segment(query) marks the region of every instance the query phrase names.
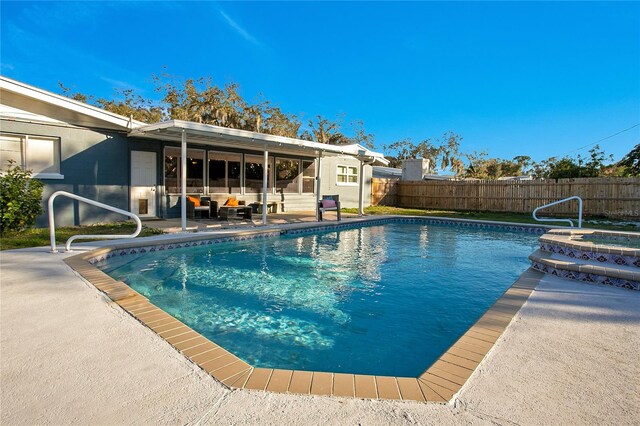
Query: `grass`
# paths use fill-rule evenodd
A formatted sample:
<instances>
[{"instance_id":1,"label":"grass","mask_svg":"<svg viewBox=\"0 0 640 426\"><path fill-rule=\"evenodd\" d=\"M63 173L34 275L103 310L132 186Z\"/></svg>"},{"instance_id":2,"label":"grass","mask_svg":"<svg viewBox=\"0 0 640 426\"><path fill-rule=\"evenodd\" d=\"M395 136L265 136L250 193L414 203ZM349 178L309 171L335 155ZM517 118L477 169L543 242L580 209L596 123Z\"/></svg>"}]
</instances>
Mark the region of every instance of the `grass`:
<instances>
[{"instance_id":1,"label":"grass","mask_svg":"<svg viewBox=\"0 0 640 426\"><path fill-rule=\"evenodd\" d=\"M99 224L89 226L67 227L61 227L56 229L56 242L62 246L70 236L80 234L102 235L109 234L120 234L125 235L133 233L136 227L134 223L130 222L115 222L117 223ZM46 246L50 245L49 228L34 228L28 230L17 232L7 232L0 237L0 250L5 250L34 247ZM143 225L140 237L163 234L162 230L147 227ZM97 239L84 239L80 242L94 241Z\"/></svg>"},{"instance_id":2,"label":"grass","mask_svg":"<svg viewBox=\"0 0 640 426\"><path fill-rule=\"evenodd\" d=\"M566 226L567 222L538 222L533 219L530 214L475 211L428 210L404 208L385 206L372 206L365 208L365 214L374 215L397 215L430 216L464 219L498 221L505 222L526 223L550 225ZM627 222L601 218L591 218L593 219L583 220L583 228L639 232L640 227ZM342 209L343 212L350 213L357 213L357 209Z\"/></svg>"}]
</instances>

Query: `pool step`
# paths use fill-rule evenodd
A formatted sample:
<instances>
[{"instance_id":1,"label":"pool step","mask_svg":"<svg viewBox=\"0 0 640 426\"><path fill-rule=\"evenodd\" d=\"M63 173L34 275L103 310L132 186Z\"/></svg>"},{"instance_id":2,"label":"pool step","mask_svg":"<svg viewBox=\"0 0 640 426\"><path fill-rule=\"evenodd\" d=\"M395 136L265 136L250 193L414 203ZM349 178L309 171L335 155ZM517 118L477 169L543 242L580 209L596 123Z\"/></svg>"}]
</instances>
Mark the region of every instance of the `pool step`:
<instances>
[{"instance_id":1,"label":"pool step","mask_svg":"<svg viewBox=\"0 0 640 426\"><path fill-rule=\"evenodd\" d=\"M533 268L539 271L563 278L581 281L588 283L594 283L615 286L635 290L640 290L640 268L634 266L624 265L609 262L601 261L592 257L570 257L563 249L563 254L542 249L538 249L529 256Z\"/></svg>"}]
</instances>

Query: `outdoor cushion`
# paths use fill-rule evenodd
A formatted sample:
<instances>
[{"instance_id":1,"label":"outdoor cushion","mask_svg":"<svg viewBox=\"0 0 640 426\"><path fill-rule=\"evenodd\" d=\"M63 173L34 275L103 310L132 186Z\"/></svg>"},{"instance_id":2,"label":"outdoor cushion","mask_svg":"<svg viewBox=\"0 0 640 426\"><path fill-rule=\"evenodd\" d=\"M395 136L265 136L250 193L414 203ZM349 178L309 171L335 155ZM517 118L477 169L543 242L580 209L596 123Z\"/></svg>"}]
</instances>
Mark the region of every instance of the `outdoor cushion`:
<instances>
[{"instance_id":1,"label":"outdoor cushion","mask_svg":"<svg viewBox=\"0 0 640 426\"><path fill-rule=\"evenodd\" d=\"M337 206L335 201L331 199L325 199L323 200L322 201L322 207L326 209L329 208L336 208Z\"/></svg>"},{"instance_id":2,"label":"outdoor cushion","mask_svg":"<svg viewBox=\"0 0 640 426\"><path fill-rule=\"evenodd\" d=\"M195 207L200 207L200 199L192 196L187 196L187 199L193 203Z\"/></svg>"},{"instance_id":3,"label":"outdoor cushion","mask_svg":"<svg viewBox=\"0 0 640 426\"><path fill-rule=\"evenodd\" d=\"M235 207L239 205L239 204L238 200L234 197L229 197L225 203L224 206Z\"/></svg>"}]
</instances>

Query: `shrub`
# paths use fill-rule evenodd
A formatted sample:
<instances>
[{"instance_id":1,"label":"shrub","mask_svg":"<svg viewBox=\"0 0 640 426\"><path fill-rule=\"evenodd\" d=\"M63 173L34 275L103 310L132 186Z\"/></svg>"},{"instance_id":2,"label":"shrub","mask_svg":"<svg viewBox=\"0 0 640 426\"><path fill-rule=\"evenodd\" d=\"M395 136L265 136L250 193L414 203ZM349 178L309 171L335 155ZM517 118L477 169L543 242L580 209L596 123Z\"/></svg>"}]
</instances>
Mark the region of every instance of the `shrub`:
<instances>
[{"instance_id":1,"label":"shrub","mask_svg":"<svg viewBox=\"0 0 640 426\"><path fill-rule=\"evenodd\" d=\"M41 181L31 178L31 171L23 169L12 160L8 160L8 168L4 174L0 177L0 233L7 231L20 231L32 227L37 216L43 213L43 210L41 202L43 189L43 185Z\"/></svg>"}]
</instances>

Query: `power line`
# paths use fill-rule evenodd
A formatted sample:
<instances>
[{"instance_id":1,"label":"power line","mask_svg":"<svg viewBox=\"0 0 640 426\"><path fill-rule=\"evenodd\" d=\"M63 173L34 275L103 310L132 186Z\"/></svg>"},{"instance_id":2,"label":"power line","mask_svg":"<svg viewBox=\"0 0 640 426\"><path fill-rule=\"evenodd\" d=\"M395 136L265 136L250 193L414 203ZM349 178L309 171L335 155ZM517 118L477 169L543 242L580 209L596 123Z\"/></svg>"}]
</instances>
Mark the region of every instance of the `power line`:
<instances>
[{"instance_id":1,"label":"power line","mask_svg":"<svg viewBox=\"0 0 640 426\"><path fill-rule=\"evenodd\" d=\"M561 155L563 157L567 155L581 150L611 138L628 131L639 126L640 126L640 123L636 123L636 124L630 127L617 132L592 143L588 144L584 146L571 151L565 153Z\"/></svg>"}]
</instances>

